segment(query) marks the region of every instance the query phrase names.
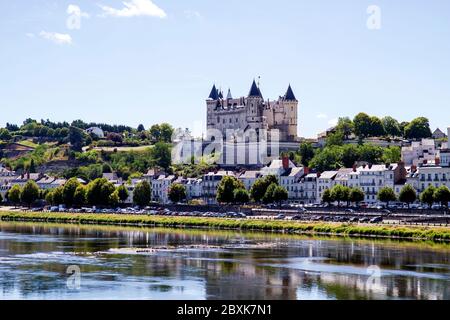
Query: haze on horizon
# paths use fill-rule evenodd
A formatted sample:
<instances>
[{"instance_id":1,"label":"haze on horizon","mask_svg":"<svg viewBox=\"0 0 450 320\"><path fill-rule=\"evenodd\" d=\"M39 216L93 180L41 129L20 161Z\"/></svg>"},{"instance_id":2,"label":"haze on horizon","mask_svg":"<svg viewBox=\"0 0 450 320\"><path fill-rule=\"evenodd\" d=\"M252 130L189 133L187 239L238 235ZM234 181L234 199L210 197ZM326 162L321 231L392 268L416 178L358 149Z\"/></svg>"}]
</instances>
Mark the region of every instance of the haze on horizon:
<instances>
[{"instance_id":1,"label":"haze on horizon","mask_svg":"<svg viewBox=\"0 0 450 320\"><path fill-rule=\"evenodd\" d=\"M234 97L247 95L253 79L260 77L261 89L265 99L275 99L284 93L290 83L299 101L299 136L312 137L329 127L341 116L352 117L361 111L379 117L390 115L401 121L409 121L418 116L430 118L432 129L450 127L450 41L450 2L445 0L415 1L400 0L396 1L381 0L305 1L232 0L222 1L194 0L185 1L167 0L68 0L54 1L36 0L32 1L1 1L0 7L0 127L8 123L20 123L27 118L67 121L78 120L136 126L141 123L147 128L154 123L167 122L176 127L188 127L200 135L206 118L206 99L214 83L226 92L230 88ZM372 15L366 9L375 4L380 10L380 29L368 29L367 22Z\"/></svg>"}]
</instances>

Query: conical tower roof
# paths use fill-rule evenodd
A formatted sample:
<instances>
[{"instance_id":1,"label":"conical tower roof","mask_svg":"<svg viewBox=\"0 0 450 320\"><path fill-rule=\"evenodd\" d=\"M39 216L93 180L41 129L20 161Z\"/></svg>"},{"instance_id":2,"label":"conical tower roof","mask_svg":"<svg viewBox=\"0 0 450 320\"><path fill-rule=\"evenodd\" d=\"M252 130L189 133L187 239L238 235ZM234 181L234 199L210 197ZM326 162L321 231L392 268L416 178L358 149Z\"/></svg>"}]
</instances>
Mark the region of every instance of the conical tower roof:
<instances>
[{"instance_id":1,"label":"conical tower roof","mask_svg":"<svg viewBox=\"0 0 450 320\"><path fill-rule=\"evenodd\" d=\"M213 87L209 96L209 99L216 100L220 99L219 98L219 93L215 85L213 85Z\"/></svg>"},{"instance_id":2,"label":"conical tower roof","mask_svg":"<svg viewBox=\"0 0 450 320\"><path fill-rule=\"evenodd\" d=\"M291 85L289 85L289 86L286 93L284 97L285 100L296 101L297 101L297 100L295 96L291 87Z\"/></svg>"},{"instance_id":3,"label":"conical tower roof","mask_svg":"<svg viewBox=\"0 0 450 320\"><path fill-rule=\"evenodd\" d=\"M258 97L263 98L262 94L260 90L257 85L255 80L254 79L249 93L249 97Z\"/></svg>"}]
</instances>

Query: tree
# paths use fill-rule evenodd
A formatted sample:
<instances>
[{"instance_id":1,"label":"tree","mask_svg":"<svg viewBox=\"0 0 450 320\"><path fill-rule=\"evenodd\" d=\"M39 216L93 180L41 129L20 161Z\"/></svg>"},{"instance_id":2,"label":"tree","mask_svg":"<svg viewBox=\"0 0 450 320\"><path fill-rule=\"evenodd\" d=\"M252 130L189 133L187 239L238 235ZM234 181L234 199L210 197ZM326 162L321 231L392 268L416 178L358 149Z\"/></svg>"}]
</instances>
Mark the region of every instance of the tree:
<instances>
[{"instance_id":1,"label":"tree","mask_svg":"<svg viewBox=\"0 0 450 320\"><path fill-rule=\"evenodd\" d=\"M139 124L138 128L137 129L138 132L142 132L145 131L145 128L143 124Z\"/></svg>"},{"instance_id":2,"label":"tree","mask_svg":"<svg viewBox=\"0 0 450 320\"><path fill-rule=\"evenodd\" d=\"M15 185L8 191L7 196L8 201L9 201L14 204L15 207L20 203L21 199L21 195L22 191L20 186L19 185Z\"/></svg>"},{"instance_id":3,"label":"tree","mask_svg":"<svg viewBox=\"0 0 450 320\"><path fill-rule=\"evenodd\" d=\"M239 204L245 204L249 202L250 200L250 196L248 191L244 188L241 188L234 190L234 203Z\"/></svg>"},{"instance_id":4,"label":"tree","mask_svg":"<svg viewBox=\"0 0 450 320\"><path fill-rule=\"evenodd\" d=\"M348 144L349 145L344 145L342 148L342 163L344 167L349 168L353 167L353 166L360 158L360 154L359 149L358 147L354 145Z\"/></svg>"},{"instance_id":5,"label":"tree","mask_svg":"<svg viewBox=\"0 0 450 320\"><path fill-rule=\"evenodd\" d=\"M153 141L158 142L160 141L161 133L161 129L159 125L157 124L156 124L152 126L151 127L149 130L150 135Z\"/></svg>"},{"instance_id":6,"label":"tree","mask_svg":"<svg viewBox=\"0 0 450 320\"><path fill-rule=\"evenodd\" d=\"M436 191L436 189L433 185L429 185L421 194L420 197L420 201L425 204L426 204L431 208L435 200L434 195Z\"/></svg>"},{"instance_id":7,"label":"tree","mask_svg":"<svg viewBox=\"0 0 450 320\"><path fill-rule=\"evenodd\" d=\"M342 146L344 141L344 135L341 131L337 131L334 133L332 133L327 136L326 142L326 146Z\"/></svg>"},{"instance_id":8,"label":"tree","mask_svg":"<svg viewBox=\"0 0 450 320\"><path fill-rule=\"evenodd\" d=\"M364 191L359 188L351 188L349 196L349 201L355 203L355 204L359 204L360 202L364 201L365 197Z\"/></svg>"},{"instance_id":9,"label":"tree","mask_svg":"<svg viewBox=\"0 0 450 320\"><path fill-rule=\"evenodd\" d=\"M73 126L69 128L68 138L71 145L71 148L75 151L81 152L83 146L85 142L85 136L84 132L80 129Z\"/></svg>"},{"instance_id":10,"label":"tree","mask_svg":"<svg viewBox=\"0 0 450 320\"><path fill-rule=\"evenodd\" d=\"M86 198L87 191L85 186L81 185L79 185L76 189L73 198L73 204L76 206L80 207L86 204L87 196Z\"/></svg>"},{"instance_id":11,"label":"tree","mask_svg":"<svg viewBox=\"0 0 450 320\"><path fill-rule=\"evenodd\" d=\"M162 123L160 126L161 140L166 143L171 143L172 141L172 137L174 132L174 128L169 124L167 123Z\"/></svg>"},{"instance_id":12,"label":"tree","mask_svg":"<svg viewBox=\"0 0 450 320\"><path fill-rule=\"evenodd\" d=\"M434 201L440 203L442 207L443 206L448 207L448 203L450 202L450 191L448 187L444 185L435 190L434 197Z\"/></svg>"},{"instance_id":13,"label":"tree","mask_svg":"<svg viewBox=\"0 0 450 320\"><path fill-rule=\"evenodd\" d=\"M80 185L80 183L77 178L70 178L65 184L63 188L63 203L68 207L72 207L74 203L74 196L77 189Z\"/></svg>"},{"instance_id":14,"label":"tree","mask_svg":"<svg viewBox=\"0 0 450 320\"><path fill-rule=\"evenodd\" d=\"M115 207L119 204L120 200L117 189L112 193L110 194L108 203L111 207Z\"/></svg>"},{"instance_id":15,"label":"tree","mask_svg":"<svg viewBox=\"0 0 450 320\"><path fill-rule=\"evenodd\" d=\"M185 186L179 183L175 183L171 185L168 196L171 202L174 203L178 203L183 201L186 200L186 190Z\"/></svg>"},{"instance_id":16,"label":"tree","mask_svg":"<svg viewBox=\"0 0 450 320\"><path fill-rule=\"evenodd\" d=\"M322 150L316 154L310 163L310 167L314 168L321 172L332 170L336 170L342 167L342 148L338 146L333 146L331 147L327 147Z\"/></svg>"},{"instance_id":17,"label":"tree","mask_svg":"<svg viewBox=\"0 0 450 320\"><path fill-rule=\"evenodd\" d=\"M238 189L245 188L245 187L242 182L236 178L232 176L224 176L220 182L217 188L217 201L220 203L233 203L234 201L234 191Z\"/></svg>"},{"instance_id":18,"label":"tree","mask_svg":"<svg viewBox=\"0 0 450 320\"><path fill-rule=\"evenodd\" d=\"M21 201L31 207L31 206L39 197L39 188L35 181L31 180L29 180L24 186L21 193Z\"/></svg>"},{"instance_id":19,"label":"tree","mask_svg":"<svg viewBox=\"0 0 450 320\"><path fill-rule=\"evenodd\" d=\"M433 135L432 134L430 127L429 120L424 117L420 117L415 119L404 128L405 132L404 133L406 138L419 140L423 138L429 138Z\"/></svg>"},{"instance_id":20,"label":"tree","mask_svg":"<svg viewBox=\"0 0 450 320\"><path fill-rule=\"evenodd\" d=\"M12 137L12 136L9 131L8 129L4 128L0 128L0 140L4 140L7 141L11 139Z\"/></svg>"},{"instance_id":21,"label":"tree","mask_svg":"<svg viewBox=\"0 0 450 320\"><path fill-rule=\"evenodd\" d=\"M252 187L250 191L251 198L256 202L258 203L262 201L265 194L269 186L273 183L278 184L278 180L276 176L270 175L269 176L263 177L256 180Z\"/></svg>"},{"instance_id":22,"label":"tree","mask_svg":"<svg viewBox=\"0 0 450 320\"><path fill-rule=\"evenodd\" d=\"M397 197L393 189L389 187L384 187L379 190L378 195L377 197L379 201L384 202L389 206L389 203L397 200Z\"/></svg>"},{"instance_id":23,"label":"tree","mask_svg":"<svg viewBox=\"0 0 450 320\"><path fill-rule=\"evenodd\" d=\"M387 116L381 119L381 120L383 127L383 128L386 134L387 135L393 138L395 137L402 136L402 131L401 133L400 125L398 121L392 117L388 116Z\"/></svg>"},{"instance_id":24,"label":"tree","mask_svg":"<svg viewBox=\"0 0 450 320\"><path fill-rule=\"evenodd\" d=\"M332 196L331 191L330 189L327 189L323 192L322 197L322 202L325 203L329 204L330 205L333 201L334 203L334 200Z\"/></svg>"},{"instance_id":25,"label":"tree","mask_svg":"<svg viewBox=\"0 0 450 320\"><path fill-rule=\"evenodd\" d=\"M63 187L61 186L48 192L45 198L45 199L49 204L56 205L60 205L64 203L63 194Z\"/></svg>"},{"instance_id":26,"label":"tree","mask_svg":"<svg viewBox=\"0 0 450 320\"><path fill-rule=\"evenodd\" d=\"M417 194L415 190L411 185L407 184L402 189L399 195L399 200L404 203L408 203L408 207L410 207L410 204L414 203L417 199Z\"/></svg>"},{"instance_id":27,"label":"tree","mask_svg":"<svg viewBox=\"0 0 450 320\"><path fill-rule=\"evenodd\" d=\"M115 190L115 186L106 179L102 178L98 178L90 182L87 187L87 191L86 195L87 201L90 205L101 206L105 206L109 205L110 201L110 196Z\"/></svg>"},{"instance_id":28,"label":"tree","mask_svg":"<svg viewBox=\"0 0 450 320\"><path fill-rule=\"evenodd\" d=\"M303 143L300 145L300 149L299 151L301 158L301 162L303 166L308 167L309 163L312 159L314 156L314 149L311 143Z\"/></svg>"},{"instance_id":29,"label":"tree","mask_svg":"<svg viewBox=\"0 0 450 320\"><path fill-rule=\"evenodd\" d=\"M370 136L375 137L385 136L385 131L383 127L382 121L377 117L376 116L372 116L370 119Z\"/></svg>"},{"instance_id":30,"label":"tree","mask_svg":"<svg viewBox=\"0 0 450 320\"><path fill-rule=\"evenodd\" d=\"M288 192L284 187L277 185L273 191L272 197L273 201L278 203L281 208L282 201L287 201L288 199Z\"/></svg>"},{"instance_id":31,"label":"tree","mask_svg":"<svg viewBox=\"0 0 450 320\"><path fill-rule=\"evenodd\" d=\"M263 203L268 204L272 203L275 201L274 197L274 193L275 191L278 186L279 185L275 183L271 183L267 189L262 199Z\"/></svg>"},{"instance_id":32,"label":"tree","mask_svg":"<svg viewBox=\"0 0 450 320\"><path fill-rule=\"evenodd\" d=\"M167 143L158 142L151 148L150 153L154 166L158 166L166 170L170 167L171 163L171 152L170 148Z\"/></svg>"},{"instance_id":33,"label":"tree","mask_svg":"<svg viewBox=\"0 0 450 320\"><path fill-rule=\"evenodd\" d=\"M340 185L335 185L331 190L331 196L334 200L338 202L338 206L340 206L340 203L343 202L349 202L350 188Z\"/></svg>"},{"instance_id":34,"label":"tree","mask_svg":"<svg viewBox=\"0 0 450 320\"><path fill-rule=\"evenodd\" d=\"M350 118L346 117L341 117L340 119L339 117L338 123L336 127L336 130L340 132L344 135L345 140L348 140L350 136L354 131L354 124L352 120Z\"/></svg>"},{"instance_id":35,"label":"tree","mask_svg":"<svg viewBox=\"0 0 450 320\"><path fill-rule=\"evenodd\" d=\"M383 150L382 160L384 163L388 163L392 164L393 163L399 163L397 162L401 161L401 148L399 147L393 146L389 146Z\"/></svg>"},{"instance_id":36,"label":"tree","mask_svg":"<svg viewBox=\"0 0 450 320\"><path fill-rule=\"evenodd\" d=\"M133 203L138 206L143 207L149 205L151 200L151 187L149 182L145 180L137 184L133 193Z\"/></svg>"},{"instance_id":37,"label":"tree","mask_svg":"<svg viewBox=\"0 0 450 320\"><path fill-rule=\"evenodd\" d=\"M369 136L370 136L372 123L371 120L370 116L365 113L358 113L360 114L356 115L353 121L355 134L359 137L361 138L365 138Z\"/></svg>"},{"instance_id":38,"label":"tree","mask_svg":"<svg viewBox=\"0 0 450 320\"><path fill-rule=\"evenodd\" d=\"M29 167L28 168L28 172L31 173L36 173L36 167L34 159L32 158L30 161Z\"/></svg>"},{"instance_id":39,"label":"tree","mask_svg":"<svg viewBox=\"0 0 450 320\"><path fill-rule=\"evenodd\" d=\"M360 158L359 160L374 164L374 163L378 163L382 162L383 152L383 148L376 146L366 144L359 147Z\"/></svg>"},{"instance_id":40,"label":"tree","mask_svg":"<svg viewBox=\"0 0 450 320\"><path fill-rule=\"evenodd\" d=\"M120 202L124 203L128 198L129 197L129 193L127 189L124 185L122 185L117 188L118 193L118 197L119 195Z\"/></svg>"}]
</instances>

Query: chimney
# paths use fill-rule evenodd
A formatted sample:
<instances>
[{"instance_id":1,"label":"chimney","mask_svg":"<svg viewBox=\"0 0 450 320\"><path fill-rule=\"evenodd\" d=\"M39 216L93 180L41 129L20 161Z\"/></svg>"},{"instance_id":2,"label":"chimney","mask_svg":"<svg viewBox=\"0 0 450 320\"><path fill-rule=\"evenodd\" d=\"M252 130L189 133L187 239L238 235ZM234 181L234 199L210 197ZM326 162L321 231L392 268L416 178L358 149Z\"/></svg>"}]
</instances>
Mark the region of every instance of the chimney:
<instances>
[{"instance_id":1,"label":"chimney","mask_svg":"<svg viewBox=\"0 0 450 320\"><path fill-rule=\"evenodd\" d=\"M306 167L304 167L304 174L307 175L310 173L310 168Z\"/></svg>"},{"instance_id":2,"label":"chimney","mask_svg":"<svg viewBox=\"0 0 450 320\"><path fill-rule=\"evenodd\" d=\"M417 166L413 165L411 167L411 172L416 172L417 170Z\"/></svg>"},{"instance_id":3,"label":"chimney","mask_svg":"<svg viewBox=\"0 0 450 320\"><path fill-rule=\"evenodd\" d=\"M435 165L438 166L440 165L440 158L436 157L435 160Z\"/></svg>"},{"instance_id":4,"label":"chimney","mask_svg":"<svg viewBox=\"0 0 450 320\"><path fill-rule=\"evenodd\" d=\"M353 166L353 172L357 172L357 165L356 162Z\"/></svg>"},{"instance_id":5,"label":"chimney","mask_svg":"<svg viewBox=\"0 0 450 320\"><path fill-rule=\"evenodd\" d=\"M283 168L284 170L288 170L289 168L289 163L290 161L288 156L283 156L282 158L282 162Z\"/></svg>"}]
</instances>

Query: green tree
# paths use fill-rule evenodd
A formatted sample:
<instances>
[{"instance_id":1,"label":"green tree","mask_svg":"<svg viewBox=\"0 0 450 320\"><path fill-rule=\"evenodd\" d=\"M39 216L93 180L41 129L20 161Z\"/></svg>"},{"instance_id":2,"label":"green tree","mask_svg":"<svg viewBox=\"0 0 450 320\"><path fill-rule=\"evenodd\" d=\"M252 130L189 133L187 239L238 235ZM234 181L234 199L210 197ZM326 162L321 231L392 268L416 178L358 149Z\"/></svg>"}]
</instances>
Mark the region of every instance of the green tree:
<instances>
[{"instance_id":1,"label":"green tree","mask_svg":"<svg viewBox=\"0 0 450 320\"><path fill-rule=\"evenodd\" d=\"M82 148L85 142L85 136L84 131L76 127L70 127L69 129L68 138L71 145L72 150L80 152L82 151Z\"/></svg>"},{"instance_id":2,"label":"green tree","mask_svg":"<svg viewBox=\"0 0 450 320\"><path fill-rule=\"evenodd\" d=\"M314 149L311 143L303 143L300 145L300 149L299 151L301 158L301 162L303 166L308 167L311 160L313 159L314 155Z\"/></svg>"},{"instance_id":3,"label":"green tree","mask_svg":"<svg viewBox=\"0 0 450 320\"><path fill-rule=\"evenodd\" d=\"M334 203L334 200L332 196L331 189L327 189L323 192L322 197L322 202L325 203L329 204L330 205L333 201Z\"/></svg>"},{"instance_id":4,"label":"green tree","mask_svg":"<svg viewBox=\"0 0 450 320\"><path fill-rule=\"evenodd\" d=\"M283 187L278 185L273 191L272 196L273 201L278 203L281 208L282 202L289 200L288 199L288 191Z\"/></svg>"},{"instance_id":5,"label":"green tree","mask_svg":"<svg viewBox=\"0 0 450 320\"><path fill-rule=\"evenodd\" d=\"M389 206L389 203L397 200L397 197L393 189L389 187L384 187L379 190L378 195L377 197L379 201L384 202Z\"/></svg>"},{"instance_id":6,"label":"green tree","mask_svg":"<svg viewBox=\"0 0 450 320\"><path fill-rule=\"evenodd\" d=\"M348 187L340 185L335 185L331 190L331 196L334 200L338 202L338 206L340 206L340 203L343 202L348 202L349 200L350 190Z\"/></svg>"},{"instance_id":7,"label":"green tree","mask_svg":"<svg viewBox=\"0 0 450 320\"><path fill-rule=\"evenodd\" d=\"M249 202L250 200L250 196L248 191L244 188L241 188L234 190L234 203L239 204L245 204Z\"/></svg>"},{"instance_id":8,"label":"green tree","mask_svg":"<svg viewBox=\"0 0 450 320\"><path fill-rule=\"evenodd\" d=\"M234 201L234 191L238 189L245 188L245 187L241 181L236 178L232 176L224 176L220 182L217 188L217 201L220 203L233 203Z\"/></svg>"},{"instance_id":9,"label":"green tree","mask_svg":"<svg viewBox=\"0 0 450 320\"><path fill-rule=\"evenodd\" d=\"M21 196L22 190L20 186L19 185L15 185L8 191L7 196L8 201L9 201L14 204L15 208L19 204L21 200Z\"/></svg>"},{"instance_id":10,"label":"green tree","mask_svg":"<svg viewBox=\"0 0 450 320\"><path fill-rule=\"evenodd\" d=\"M327 147L322 150L316 154L310 163L310 167L314 168L321 172L332 170L337 170L343 166L342 161L342 148L338 146L334 146L330 147Z\"/></svg>"},{"instance_id":11,"label":"green tree","mask_svg":"<svg viewBox=\"0 0 450 320\"><path fill-rule=\"evenodd\" d=\"M74 196L77 189L80 185L80 183L77 178L70 178L65 184L63 188L63 203L69 208L73 206L74 202Z\"/></svg>"},{"instance_id":12,"label":"green tree","mask_svg":"<svg viewBox=\"0 0 450 320\"><path fill-rule=\"evenodd\" d=\"M31 180L29 180L24 186L21 193L21 201L31 207L31 206L39 197L40 191L38 186L35 181Z\"/></svg>"},{"instance_id":13,"label":"green tree","mask_svg":"<svg viewBox=\"0 0 450 320\"><path fill-rule=\"evenodd\" d=\"M133 203L141 207L144 207L150 204L151 198L151 187L149 182L145 180L137 184L133 193Z\"/></svg>"},{"instance_id":14,"label":"green tree","mask_svg":"<svg viewBox=\"0 0 450 320\"><path fill-rule=\"evenodd\" d=\"M429 138L433 135L432 134L430 127L429 120L424 117L420 117L415 119L404 128L405 132L404 133L406 138L410 139L414 139L418 140L424 138Z\"/></svg>"},{"instance_id":15,"label":"green tree","mask_svg":"<svg viewBox=\"0 0 450 320\"><path fill-rule=\"evenodd\" d=\"M359 188L351 188L349 196L349 201L355 203L355 204L359 204L360 202L364 201L365 197L364 191Z\"/></svg>"},{"instance_id":16,"label":"green tree","mask_svg":"<svg viewBox=\"0 0 450 320\"><path fill-rule=\"evenodd\" d=\"M401 148L399 147L394 146L390 146L386 148L384 148L382 157L382 161L385 163L391 163L389 164L395 163L399 163L397 162L401 161Z\"/></svg>"},{"instance_id":17,"label":"green tree","mask_svg":"<svg viewBox=\"0 0 450 320\"><path fill-rule=\"evenodd\" d=\"M108 203L111 207L115 207L119 204L120 200L119 195L117 189L112 193L110 194Z\"/></svg>"},{"instance_id":18,"label":"green tree","mask_svg":"<svg viewBox=\"0 0 450 320\"><path fill-rule=\"evenodd\" d=\"M263 177L256 180L252 187L250 191L251 198L256 202L258 203L262 201L265 194L268 188L271 184L278 184L278 180L276 176L270 175L269 176Z\"/></svg>"},{"instance_id":19,"label":"green tree","mask_svg":"<svg viewBox=\"0 0 450 320\"><path fill-rule=\"evenodd\" d=\"M175 183L173 184L172 184L169 190L168 196L171 202L174 203L178 203L186 200L186 190L185 186L179 183Z\"/></svg>"},{"instance_id":20,"label":"green tree","mask_svg":"<svg viewBox=\"0 0 450 320\"><path fill-rule=\"evenodd\" d=\"M272 203L275 201L274 196L274 192L277 188L278 186L279 185L275 183L271 183L267 189L262 199L263 203L268 204Z\"/></svg>"},{"instance_id":21,"label":"green tree","mask_svg":"<svg viewBox=\"0 0 450 320\"><path fill-rule=\"evenodd\" d=\"M8 129L4 128L0 128L0 140L8 141L9 140L13 137L12 136L9 131Z\"/></svg>"},{"instance_id":22,"label":"green tree","mask_svg":"<svg viewBox=\"0 0 450 320\"><path fill-rule=\"evenodd\" d=\"M356 115L353 121L355 134L359 137L361 138L365 138L369 136L370 136L372 124L370 116L365 113L358 113L360 114Z\"/></svg>"},{"instance_id":23,"label":"green tree","mask_svg":"<svg viewBox=\"0 0 450 320\"><path fill-rule=\"evenodd\" d=\"M348 168L352 168L354 164L358 161L359 161L360 157L359 147L358 147L354 145L344 145L342 148L342 163L344 167Z\"/></svg>"},{"instance_id":24,"label":"green tree","mask_svg":"<svg viewBox=\"0 0 450 320\"><path fill-rule=\"evenodd\" d=\"M157 124L154 125L150 127L152 128L149 129L149 133L151 137L154 142L159 142L161 138L161 129L159 125Z\"/></svg>"},{"instance_id":25,"label":"green tree","mask_svg":"<svg viewBox=\"0 0 450 320\"><path fill-rule=\"evenodd\" d=\"M398 121L392 117L388 116L384 117L381 121L382 122L383 128L386 134L387 135L391 137L397 137L402 136L402 131L401 133L400 125Z\"/></svg>"},{"instance_id":26,"label":"green tree","mask_svg":"<svg viewBox=\"0 0 450 320\"><path fill-rule=\"evenodd\" d=\"M105 206L109 205L110 201L110 196L115 190L115 186L106 179L102 178L98 178L88 184L87 189L86 197L89 205L100 206Z\"/></svg>"},{"instance_id":27,"label":"green tree","mask_svg":"<svg viewBox=\"0 0 450 320\"><path fill-rule=\"evenodd\" d=\"M163 123L160 125L161 139L162 141L166 143L171 143L172 141L172 137L174 132L174 128L169 124L167 123Z\"/></svg>"},{"instance_id":28,"label":"green tree","mask_svg":"<svg viewBox=\"0 0 450 320\"><path fill-rule=\"evenodd\" d=\"M344 141L344 135L341 131L337 131L334 133L332 133L328 135L326 141L326 145L327 147L334 146L342 146Z\"/></svg>"},{"instance_id":29,"label":"green tree","mask_svg":"<svg viewBox=\"0 0 450 320\"><path fill-rule=\"evenodd\" d=\"M402 189L399 195L399 201L403 202L408 204L408 207L417 200L417 194L415 190L411 185L407 184Z\"/></svg>"},{"instance_id":30,"label":"green tree","mask_svg":"<svg viewBox=\"0 0 450 320\"><path fill-rule=\"evenodd\" d=\"M87 196L87 191L85 186L81 185L80 185L76 188L73 199L73 204L76 206L80 207L86 204Z\"/></svg>"},{"instance_id":31,"label":"green tree","mask_svg":"<svg viewBox=\"0 0 450 320\"><path fill-rule=\"evenodd\" d=\"M166 170L170 167L171 163L171 151L169 145L165 143L159 142L158 141L151 149L150 154L153 162L155 166L158 166Z\"/></svg>"},{"instance_id":32,"label":"green tree","mask_svg":"<svg viewBox=\"0 0 450 320\"><path fill-rule=\"evenodd\" d=\"M143 124L139 124L138 128L137 129L138 132L142 132L145 131L145 128Z\"/></svg>"},{"instance_id":33,"label":"green tree","mask_svg":"<svg viewBox=\"0 0 450 320\"><path fill-rule=\"evenodd\" d=\"M420 197L420 201L425 204L426 204L430 207L432 206L435 200L434 195L436 191L436 189L433 185L429 185L421 194Z\"/></svg>"},{"instance_id":34,"label":"green tree","mask_svg":"<svg viewBox=\"0 0 450 320\"><path fill-rule=\"evenodd\" d=\"M373 164L382 162L383 152L383 148L376 146L366 144L359 147L360 159L360 161L365 161Z\"/></svg>"},{"instance_id":35,"label":"green tree","mask_svg":"<svg viewBox=\"0 0 450 320\"><path fill-rule=\"evenodd\" d=\"M382 122L378 117L374 116L373 115L370 119L370 136L375 137L385 136L385 133Z\"/></svg>"},{"instance_id":36,"label":"green tree","mask_svg":"<svg viewBox=\"0 0 450 320\"><path fill-rule=\"evenodd\" d=\"M122 185L118 187L117 192L118 190L118 194L120 201L120 202L124 203L128 198L129 197L129 193L125 185Z\"/></svg>"},{"instance_id":37,"label":"green tree","mask_svg":"<svg viewBox=\"0 0 450 320\"><path fill-rule=\"evenodd\" d=\"M63 194L63 187L61 186L59 187L49 191L46 196L45 199L47 203L54 205L60 205L64 203Z\"/></svg>"},{"instance_id":38,"label":"green tree","mask_svg":"<svg viewBox=\"0 0 450 320\"><path fill-rule=\"evenodd\" d=\"M442 207L443 206L448 207L448 203L450 202L450 191L448 187L444 185L435 190L434 197L434 201L440 203Z\"/></svg>"},{"instance_id":39,"label":"green tree","mask_svg":"<svg viewBox=\"0 0 450 320\"><path fill-rule=\"evenodd\" d=\"M336 127L336 130L342 133L346 141L347 140L348 140L350 136L354 131L354 124L352 120L350 118L346 117L341 117L340 119L339 117L338 123Z\"/></svg>"}]
</instances>

